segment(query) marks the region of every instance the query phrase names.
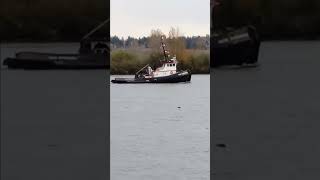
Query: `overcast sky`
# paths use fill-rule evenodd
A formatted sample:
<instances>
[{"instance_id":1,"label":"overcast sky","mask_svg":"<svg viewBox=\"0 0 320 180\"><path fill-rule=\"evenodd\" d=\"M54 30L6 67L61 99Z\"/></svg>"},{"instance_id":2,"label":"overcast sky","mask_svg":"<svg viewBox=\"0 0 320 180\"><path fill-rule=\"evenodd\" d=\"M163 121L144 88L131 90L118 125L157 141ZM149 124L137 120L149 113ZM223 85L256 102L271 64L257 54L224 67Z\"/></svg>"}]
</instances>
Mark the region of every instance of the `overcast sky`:
<instances>
[{"instance_id":1,"label":"overcast sky","mask_svg":"<svg viewBox=\"0 0 320 180\"><path fill-rule=\"evenodd\" d=\"M170 27L179 27L180 31L186 36L201 35L205 35L210 33L210 0L111 0L111 36L115 35L126 38L127 36L140 37L150 35L151 29L161 29L163 33L168 34Z\"/></svg>"}]
</instances>

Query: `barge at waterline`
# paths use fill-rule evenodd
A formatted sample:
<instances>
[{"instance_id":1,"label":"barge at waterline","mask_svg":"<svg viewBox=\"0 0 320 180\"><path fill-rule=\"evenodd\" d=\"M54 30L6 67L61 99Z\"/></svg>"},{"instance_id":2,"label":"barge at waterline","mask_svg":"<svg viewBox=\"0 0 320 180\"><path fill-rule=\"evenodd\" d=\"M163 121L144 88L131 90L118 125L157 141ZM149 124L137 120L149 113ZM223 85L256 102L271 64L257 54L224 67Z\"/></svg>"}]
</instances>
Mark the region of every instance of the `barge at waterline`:
<instances>
[{"instance_id":1,"label":"barge at waterline","mask_svg":"<svg viewBox=\"0 0 320 180\"><path fill-rule=\"evenodd\" d=\"M164 60L160 61L162 65L154 70L148 64L141 69L137 72L136 73L134 78L116 78L110 82L114 83L124 84L127 83L171 83L190 82L191 80L191 72L188 70L177 71L177 66L178 62L176 58L176 57L169 59L169 55L167 50L165 49L165 45L163 42L163 36L161 39L161 44L163 51L164 56Z\"/></svg>"}]
</instances>

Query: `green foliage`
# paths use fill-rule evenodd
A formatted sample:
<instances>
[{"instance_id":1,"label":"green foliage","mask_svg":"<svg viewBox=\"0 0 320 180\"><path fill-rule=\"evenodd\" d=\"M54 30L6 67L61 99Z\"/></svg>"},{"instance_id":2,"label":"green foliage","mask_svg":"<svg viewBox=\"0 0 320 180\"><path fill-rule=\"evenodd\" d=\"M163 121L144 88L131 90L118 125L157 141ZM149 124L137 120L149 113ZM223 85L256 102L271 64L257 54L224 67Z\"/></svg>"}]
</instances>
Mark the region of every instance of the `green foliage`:
<instances>
[{"instance_id":1,"label":"green foliage","mask_svg":"<svg viewBox=\"0 0 320 180\"><path fill-rule=\"evenodd\" d=\"M150 65L154 70L155 68L160 66L160 59L161 61L164 57L163 58L163 54L156 52L151 52L148 57L146 61L146 63Z\"/></svg>"},{"instance_id":2,"label":"green foliage","mask_svg":"<svg viewBox=\"0 0 320 180\"><path fill-rule=\"evenodd\" d=\"M148 64L154 69L160 66L160 62L159 60L163 59L163 55L161 53L152 51L153 50L145 51L140 50L132 51L127 49L125 50L114 50L111 54L111 74L123 74L121 75L130 74L135 74L139 69ZM178 70L184 70L189 69L192 73L197 74L202 74L209 73L210 63L209 51L192 50L186 54L187 59L179 59ZM140 54L144 54L143 56Z\"/></svg>"},{"instance_id":3,"label":"green foliage","mask_svg":"<svg viewBox=\"0 0 320 180\"><path fill-rule=\"evenodd\" d=\"M188 62L190 62L191 66L190 70L195 73L209 73L210 71L210 56L209 58L208 54L199 54L197 55L191 55L187 61Z\"/></svg>"},{"instance_id":4,"label":"green foliage","mask_svg":"<svg viewBox=\"0 0 320 180\"><path fill-rule=\"evenodd\" d=\"M178 70L183 70L187 69L196 74L203 74L210 73L210 59L209 54L201 53L195 53L195 54L188 55L186 60L179 61L178 68Z\"/></svg>"},{"instance_id":5,"label":"green foliage","mask_svg":"<svg viewBox=\"0 0 320 180\"><path fill-rule=\"evenodd\" d=\"M111 74L133 74L141 68L141 64L139 60L138 62L137 56L134 55L134 54L121 50L114 52L111 55Z\"/></svg>"}]
</instances>

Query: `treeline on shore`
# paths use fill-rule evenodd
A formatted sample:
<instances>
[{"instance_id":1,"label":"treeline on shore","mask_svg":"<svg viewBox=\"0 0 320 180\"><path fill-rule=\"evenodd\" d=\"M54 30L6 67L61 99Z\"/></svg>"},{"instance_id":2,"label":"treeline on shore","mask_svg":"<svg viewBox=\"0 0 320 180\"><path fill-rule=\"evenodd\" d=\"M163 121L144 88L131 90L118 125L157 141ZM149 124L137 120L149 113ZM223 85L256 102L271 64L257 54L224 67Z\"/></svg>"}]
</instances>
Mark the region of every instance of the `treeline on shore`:
<instances>
[{"instance_id":1,"label":"treeline on shore","mask_svg":"<svg viewBox=\"0 0 320 180\"><path fill-rule=\"evenodd\" d=\"M111 74L135 74L136 72L147 64L148 64L154 69L160 66L160 60L164 60L164 56L160 45L162 36L166 37L159 29L157 30L152 30L150 37L145 37L145 41L141 41L140 47L138 41L136 45L132 45L130 39L127 41L123 41L119 48L113 45L111 55ZM179 62L177 66L178 70L184 70L188 69L195 74L204 74L209 73L210 69L210 48L206 46L206 41L199 41L198 44L200 46L194 46L194 48L187 48L187 38L181 35L179 29L171 28L168 36L164 40L167 46L168 51L171 56L175 56Z\"/></svg>"},{"instance_id":2,"label":"treeline on shore","mask_svg":"<svg viewBox=\"0 0 320 180\"><path fill-rule=\"evenodd\" d=\"M117 36L111 36L111 41L110 43L112 48L149 48L153 45L148 44L150 43L150 37L141 37L137 38L128 36L125 40L122 36L121 38ZM182 36L181 38L184 42L186 50L187 49L197 49L206 50L210 48L210 37L211 36L208 35L204 36L196 36L188 37Z\"/></svg>"},{"instance_id":3,"label":"treeline on shore","mask_svg":"<svg viewBox=\"0 0 320 180\"><path fill-rule=\"evenodd\" d=\"M310 39L320 39L320 0L244 0L213 0L219 2L219 5L215 6L213 11L214 19L213 18L214 29L221 29L229 26L238 27L250 24L256 26L263 40L287 40Z\"/></svg>"}]
</instances>

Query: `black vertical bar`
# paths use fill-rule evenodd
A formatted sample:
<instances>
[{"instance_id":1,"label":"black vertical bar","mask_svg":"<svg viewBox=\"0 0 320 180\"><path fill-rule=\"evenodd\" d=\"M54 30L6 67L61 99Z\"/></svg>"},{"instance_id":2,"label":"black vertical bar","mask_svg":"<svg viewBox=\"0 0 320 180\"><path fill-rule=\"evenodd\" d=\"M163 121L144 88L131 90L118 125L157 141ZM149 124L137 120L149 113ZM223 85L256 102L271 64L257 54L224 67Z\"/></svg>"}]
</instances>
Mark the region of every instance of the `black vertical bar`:
<instances>
[{"instance_id":1,"label":"black vertical bar","mask_svg":"<svg viewBox=\"0 0 320 180\"><path fill-rule=\"evenodd\" d=\"M2 115L2 97L1 99L2 95L2 42L0 37L0 180L3 178L1 178L2 176L2 117L1 119Z\"/></svg>"}]
</instances>

